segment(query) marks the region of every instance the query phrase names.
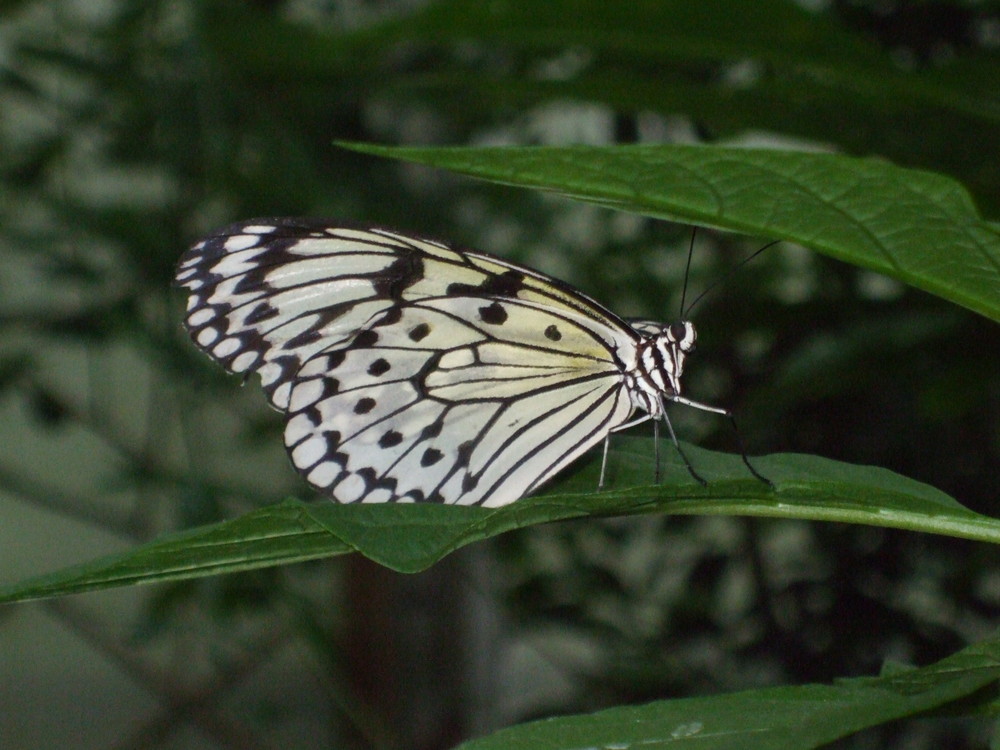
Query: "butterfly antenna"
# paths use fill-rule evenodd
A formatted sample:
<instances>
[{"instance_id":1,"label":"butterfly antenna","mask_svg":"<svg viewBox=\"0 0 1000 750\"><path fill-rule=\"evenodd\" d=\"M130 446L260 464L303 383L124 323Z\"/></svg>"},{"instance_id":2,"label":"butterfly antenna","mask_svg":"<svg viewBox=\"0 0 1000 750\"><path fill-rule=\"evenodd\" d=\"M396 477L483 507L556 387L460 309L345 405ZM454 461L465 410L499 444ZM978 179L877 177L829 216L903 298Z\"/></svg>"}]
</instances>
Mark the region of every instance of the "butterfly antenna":
<instances>
[{"instance_id":1,"label":"butterfly antenna","mask_svg":"<svg viewBox=\"0 0 1000 750\"><path fill-rule=\"evenodd\" d=\"M682 288L682 296L680 306L680 315L681 319L685 319L685 305L686 293L688 286L695 236L697 228L693 227L686 264L683 287Z\"/></svg>"},{"instance_id":2,"label":"butterfly antenna","mask_svg":"<svg viewBox=\"0 0 1000 750\"><path fill-rule=\"evenodd\" d=\"M684 310L682 305L681 317L686 320L694 307L710 292L727 281L739 270L767 249L781 242L781 240L775 240L768 243L745 258L732 268L723 276L712 283L698 295L688 308ZM685 291L686 293L687 280L685 276ZM689 253L688 264L688 268L690 265L690 255Z\"/></svg>"}]
</instances>

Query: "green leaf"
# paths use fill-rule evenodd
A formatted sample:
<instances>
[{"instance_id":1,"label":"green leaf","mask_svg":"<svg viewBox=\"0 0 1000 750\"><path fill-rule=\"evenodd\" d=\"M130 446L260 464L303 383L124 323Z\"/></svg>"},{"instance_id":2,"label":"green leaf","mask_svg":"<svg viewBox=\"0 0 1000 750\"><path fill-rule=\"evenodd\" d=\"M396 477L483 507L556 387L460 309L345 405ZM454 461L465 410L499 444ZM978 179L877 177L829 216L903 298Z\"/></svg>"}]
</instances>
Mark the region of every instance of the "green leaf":
<instances>
[{"instance_id":1,"label":"green leaf","mask_svg":"<svg viewBox=\"0 0 1000 750\"><path fill-rule=\"evenodd\" d=\"M755 465L778 486L776 492L749 476L739 457L686 446L685 451L709 483L704 487L693 480L676 457L666 468L663 484L648 485L654 466L651 443L647 438L619 438L609 460L609 478L619 488L596 493L598 462L592 461L541 494L496 509L418 504L371 504L345 505L291 501L253 511L240 518L171 535L124 552L0 589L0 602L46 597L125 585L199 577L321 558L356 551L398 572L419 572L462 546L518 528L571 518L652 513L738 515L838 521L906 529L1000 543L1000 521L976 514L935 489L880 468L851 465L811 456L784 454L755 459Z\"/></svg>"},{"instance_id":2,"label":"green leaf","mask_svg":"<svg viewBox=\"0 0 1000 750\"><path fill-rule=\"evenodd\" d=\"M793 750L817 747L860 731L892 720L945 707L971 695L1000 679L1000 640L992 639L968 648L933 665L872 678L848 679L833 685L784 686L709 697L662 701L635 707L618 707L587 715L566 716L522 724L461 745L460 750L484 750L522 748L537 750L581 750L585 748L642 748L648 750L692 747L701 750L740 748Z\"/></svg>"},{"instance_id":3,"label":"green leaf","mask_svg":"<svg viewBox=\"0 0 1000 750\"><path fill-rule=\"evenodd\" d=\"M619 210L796 242L835 258L874 270L1000 321L1000 226L981 220L965 188L949 178L932 173L898 167L884 161L806 152L675 145L590 147L422 148L340 143L356 151L410 161L500 183L544 190Z\"/></svg>"},{"instance_id":4,"label":"green leaf","mask_svg":"<svg viewBox=\"0 0 1000 750\"><path fill-rule=\"evenodd\" d=\"M326 557L351 551L349 546L329 534L312 520L309 506L296 501L266 507L232 520L165 535L150 543L50 574L39 576L25 583L0 589L0 602L46 597L144 583L184 579L236 572Z\"/></svg>"}]
</instances>

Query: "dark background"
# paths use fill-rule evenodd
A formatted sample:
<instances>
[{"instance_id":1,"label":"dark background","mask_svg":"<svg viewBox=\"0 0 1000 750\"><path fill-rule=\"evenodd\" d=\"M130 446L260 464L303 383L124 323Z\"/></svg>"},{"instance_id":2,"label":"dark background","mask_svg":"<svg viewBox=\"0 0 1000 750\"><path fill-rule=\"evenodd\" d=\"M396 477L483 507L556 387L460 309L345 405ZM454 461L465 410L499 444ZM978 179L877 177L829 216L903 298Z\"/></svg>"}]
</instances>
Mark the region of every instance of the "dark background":
<instances>
[{"instance_id":1,"label":"dark background","mask_svg":"<svg viewBox=\"0 0 1000 750\"><path fill-rule=\"evenodd\" d=\"M0 568L5 583L125 548L165 531L231 517L290 495L310 497L283 455L280 416L268 410L255 384L243 389L186 341L181 326L182 295L170 287L174 262L201 233L258 214L322 216L392 226L491 251L557 275L625 315L671 320L677 308L690 229L354 154L332 146L333 139L412 144L707 142L825 148L941 171L965 182L987 219L999 208L997 93L1000 12L990 3L833 2L813 13L785 3L692 3L135 2L8 2L0 4L0 358ZM1000 569L995 551L982 544L875 528L731 518L669 517L566 523L521 532L463 551L418 577L397 576L356 558L0 609L0 732L7 747L441 747L528 718L657 699L877 673L886 660L926 665L993 631L1000 608ZM734 407L750 453L803 452L888 468L931 484L978 512L1000 516L1000 336L992 322L890 280L784 245L768 251L713 292L696 310L700 345L686 378L692 397ZM933 721L891 725L842 743L844 747L979 747L986 741L985 723ZM767 240L698 232L690 291L698 293ZM732 451L727 424L690 410L673 410L683 440Z\"/></svg>"}]
</instances>

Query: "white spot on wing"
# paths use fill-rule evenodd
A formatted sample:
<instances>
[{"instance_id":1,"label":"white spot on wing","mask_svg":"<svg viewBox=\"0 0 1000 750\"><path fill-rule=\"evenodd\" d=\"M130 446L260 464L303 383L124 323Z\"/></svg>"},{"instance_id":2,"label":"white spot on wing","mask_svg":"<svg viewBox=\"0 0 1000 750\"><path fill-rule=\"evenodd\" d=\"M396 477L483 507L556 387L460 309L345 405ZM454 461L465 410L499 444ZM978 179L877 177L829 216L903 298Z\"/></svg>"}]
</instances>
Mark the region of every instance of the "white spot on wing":
<instances>
[{"instance_id":1,"label":"white spot on wing","mask_svg":"<svg viewBox=\"0 0 1000 750\"><path fill-rule=\"evenodd\" d=\"M298 414L289 418L286 424L284 433L286 446L291 447L295 446L295 450L298 450L298 445L302 440L313 432L314 428L310 420L304 415ZM296 466L300 465L299 461L293 451L292 459ZM308 463L303 465L307 467L312 463Z\"/></svg>"},{"instance_id":2,"label":"white spot on wing","mask_svg":"<svg viewBox=\"0 0 1000 750\"><path fill-rule=\"evenodd\" d=\"M212 351L213 355L221 359L231 355L238 351L241 345L239 340L234 338L227 338L215 346Z\"/></svg>"},{"instance_id":3,"label":"white spot on wing","mask_svg":"<svg viewBox=\"0 0 1000 750\"><path fill-rule=\"evenodd\" d=\"M361 499L364 495L366 489L366 485L363 479L357 474L351 474L335 487L335 495L338 500L345 503L355 502ZM312 480L312 472L309 479Z\"/></svg>"},{"instance_id":4,"label":"white spot on wing","mask_svg":"<svg viewBox=\"0 0 1000 750\"><path fill-rule=\"evenodd\" d=\"M206 349L212 345L218 338L220 334L217 330L211 328L207 328L199 332L197 338L197 343L202 347Z\"/></svg>"},{"instance_id":5,"label":"white spot on wing","mask_svg":"<svg viewBox=\"0 0 1000 750\"><path fill-rule=\"evenodd\" d=\"M333 484L340 472L340 466L332 462L324 462L311 470L306 478L317 487L326 488Z\"/></svg>"},{"instance_id":6,"label":"white spot on wing","mask_svg":"<svg viewBox=\"0 0 1000 750\"><path fill-rule=\"evenodd\" d=\"M289 396L291 391L291 383L286 382L278 386L271 395L272 402L281 409L287 409ZM273 381L273 377L272 379L263 381L265 385L266 385Z\"/></svg>"},{"instance_id":7,"label":"white spot on wing","mask_svg":"<svg viewBox=\"0 0 1000 750\"><path fill-rule=\"evenodd\" d=\"M308 468L313 466L326 456L327 444L326 440L319 436L314 435L296 446L291 453L292 460L296 466L303 468ZM286 434L290 431L291 423L289 423L289 429L286 429Z\"/></svg>"},{"instance_id":8,"label":"white spot on wing","mask_svg":"<svg viewBox=\"0 0 1000 750\"><path fill-rule=\"evenodd\" d=\"M224 244L224 248L228 251L232 252L246 249L255 245L260 241L260 237L255 235L242 234L232 236L227 239Z\"/></svg>"},{"instance_id":9,"label":"white spot on wing","mask_svg":"<svg viewBox=\"0 0 1000 750\"><path fill-rule=\"evenodd\" d=\"M256 352L250 351L246 351L236 357L233 361L230 367L234 372L244 372L249 368L257 361L258 355Z\"/></svg>"},{"instance_id":10,"label":"white spot on wing","mask_svg":"<svg viewBox=\"0 0 1000 750\"><path fill-rule=\"evenodd\" d=\"M189 315L187 320L189 326L197 327L211 320L215 316L212 310L207 308L203 308Z\"/></svg>"}]
</instances>

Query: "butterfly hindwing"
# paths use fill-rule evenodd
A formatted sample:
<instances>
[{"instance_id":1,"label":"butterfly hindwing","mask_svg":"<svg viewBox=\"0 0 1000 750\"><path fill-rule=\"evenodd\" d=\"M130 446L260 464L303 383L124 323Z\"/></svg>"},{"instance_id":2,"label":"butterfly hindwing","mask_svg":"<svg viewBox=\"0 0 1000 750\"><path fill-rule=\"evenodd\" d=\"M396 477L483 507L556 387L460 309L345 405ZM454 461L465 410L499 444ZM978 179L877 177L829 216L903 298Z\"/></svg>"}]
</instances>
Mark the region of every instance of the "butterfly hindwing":
<instances>
[{"instance_id":1,"label":"butterfly hindwing","mask_svg":"<svg viewBox=\"0 0 1000 750\"><path fill-rule=\"evenodd\" d=\"M390 310L347 346L318 355L303 366L292 389L285 438L293 463L313 485L340 500L421 500L498 505L517 499L603 438L609 427L625 420L633 407L620 385L620 372L586 332L566 324L560 315L512 300L501 303L503 316L495 310L476 317L485 305L480 298L459 297L427 300ZM566 332L553 342L552 325ZM506 338L508 322L515 335Z\"/></svg>"}]
</instances>

